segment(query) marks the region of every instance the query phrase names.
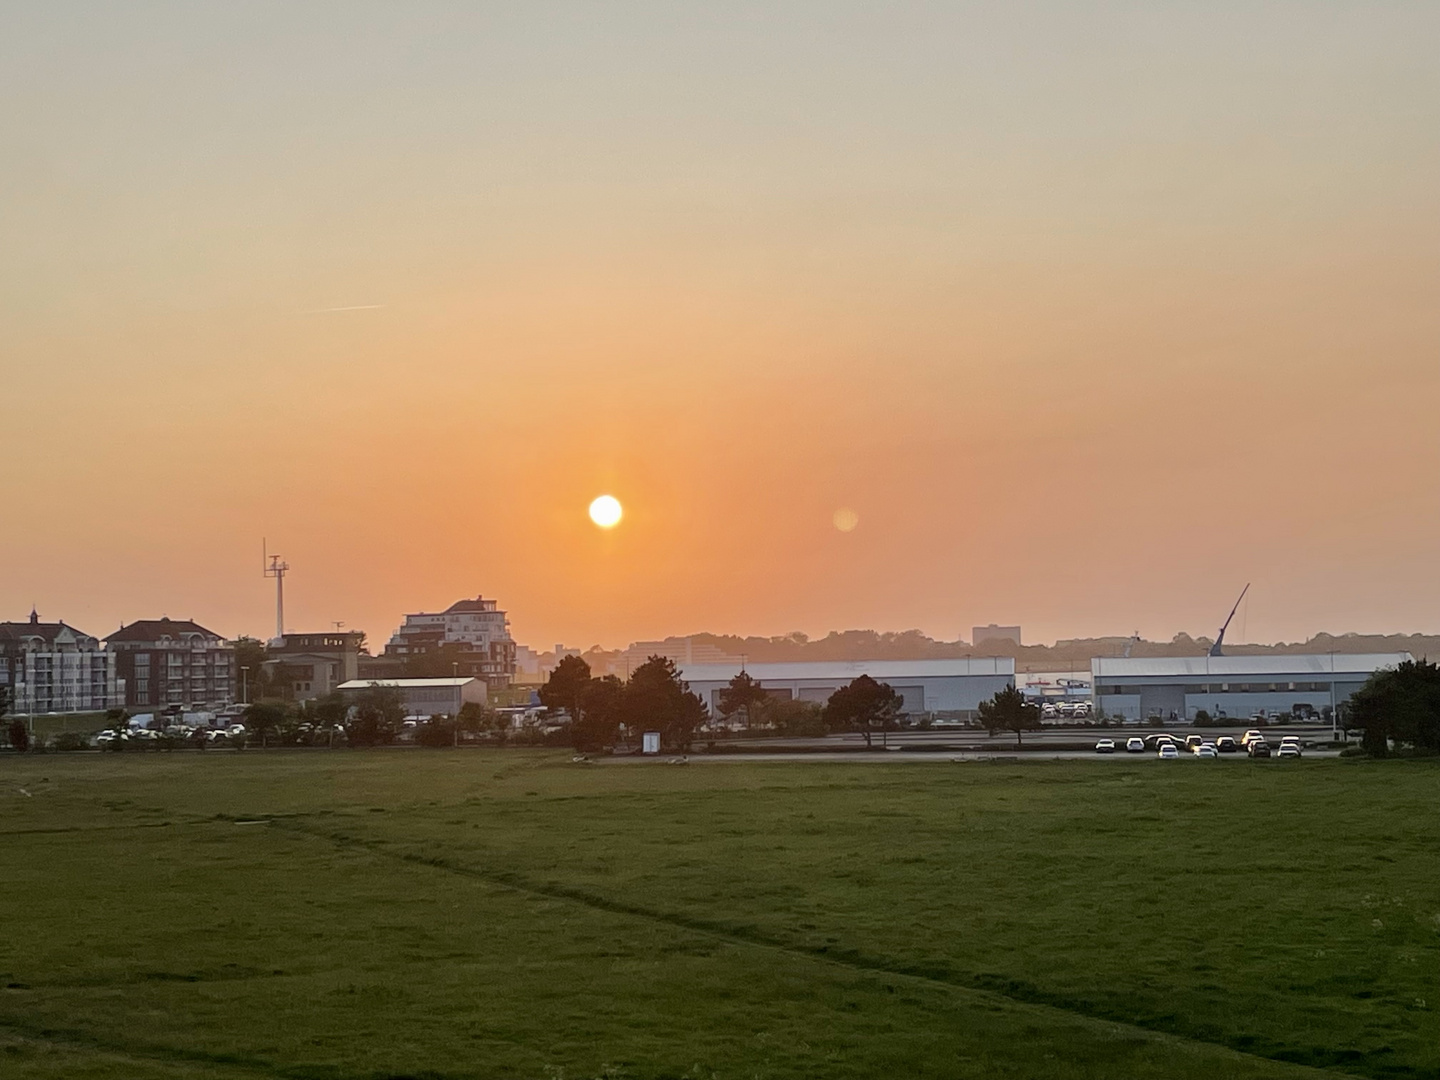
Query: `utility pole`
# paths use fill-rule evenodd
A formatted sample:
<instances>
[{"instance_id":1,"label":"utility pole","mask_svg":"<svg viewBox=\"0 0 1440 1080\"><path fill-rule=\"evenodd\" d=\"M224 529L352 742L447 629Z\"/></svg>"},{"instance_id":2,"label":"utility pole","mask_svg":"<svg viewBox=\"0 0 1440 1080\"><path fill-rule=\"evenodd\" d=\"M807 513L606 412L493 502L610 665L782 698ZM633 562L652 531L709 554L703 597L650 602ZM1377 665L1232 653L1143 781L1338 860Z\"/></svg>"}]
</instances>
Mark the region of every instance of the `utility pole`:
<instances>
[{"instance_id":1,"label":"utility pole","mask_svg":"<svg viewBox=\"0 0 1440 1080\"><path fill-rule=\"evenodd\" d=\"M284 637L283 592L283 580L290 567L284 562L279 555L269 555L266 542L262 537L262 563L264 577L274 577L276 584L276 638Z\"/></svg>"}]
</instances>

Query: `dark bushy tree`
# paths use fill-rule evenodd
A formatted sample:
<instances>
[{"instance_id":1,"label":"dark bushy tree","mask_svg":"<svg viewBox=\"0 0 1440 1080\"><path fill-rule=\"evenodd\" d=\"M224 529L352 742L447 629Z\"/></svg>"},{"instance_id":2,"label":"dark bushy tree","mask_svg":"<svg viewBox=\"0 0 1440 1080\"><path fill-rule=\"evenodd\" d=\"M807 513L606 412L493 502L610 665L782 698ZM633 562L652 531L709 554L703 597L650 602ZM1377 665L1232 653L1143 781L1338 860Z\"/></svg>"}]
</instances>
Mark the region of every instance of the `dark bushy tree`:
<instances>
[{"instance_id":1,"label":"dark bushy tree","mask_svg":"<svg viewBox=\"0 0 1440 1080\"><path fill-rule=\"evenodd\" d=\"M578 723L581 719L582 699L591 680L591 669L587 662L577 655L563 657L539 691L540 702L551 712L565 710L574 722Z\"/></svg>"},{"instance_id":2,"label":"dark bushy tree","mask_svg":"<svg viewBox=\"0 0 1440 1080\"><path fill-rule=\"evenodd\" d=\"M719 704L723 713L727 716L743 712L746 728L752 727L760 717L768 697L760 682L743 670L730 680L729 685L719 693Z\"/></svg>"},{"instance_id":3,"label":"dark bushy tree","mask_svg":"<svg viewBox=\"0 0 1440 1080\"><path fill-rule=\"evenodd\" d=\"M1040 728L1040 708L1025 701L1023 694L1012 685L996 693L991 700L982 702L979 707L979 717L992 736L1002 729L1016 733L1018 747L1023 744L1022 734L1023 730L1036 730Z\"/></svg>"},{"instance_id":4,"label":"dark bushy tree","mask_svg":"<svg viewBox=\"0 0 1440 1080\"><path fill-rule=\"evenodd\" d=\"M258 736L262 747L274 738L285 724L287 717L286 710L279 705L267 703L257 703L249 706L243 711L242 718L248 736Z\"/></svg>"},{"instance_id":5,"label":"dark bushy tree","mask_svg":"<svg viewBox=\"0 0 1440 1080\"><path fill-rule=\"evenodd\" d=\"M358 695L354 715L349 724L347 732L349 744L357 746L369 746L392 743L406 714L403 694L398 688L375 683Z\"/></svg>"},{"instance_id":6,"label":"dark bushy tree","mask_svg":"<svg viewBox=\"0 0 1440 1080\"><path fill-rule=\"evenodd\" d=\"M872 744L872 732L877 729L884 731L895 729L903 704L903 696L887 684L878 682L867 675L862 675L846 686L839 688L828 699L823 715L826 726L833 731L858 731L862 733L868 746Z\"/></svg>"},{"instance_id":7,"label":"dark bushy tree","mask_svg":"<svg viewBox=\"0 0 1440 1080\"><path fill-rule=\"evenodd\" d=\"M632 673L630 680L625 684L622 698L624 722L634 731L659 731L662 747L673 750L688 750L699 727L707 717L707 711L699 696L689 691L688 685L681 679L673 661L664 656L652 656Z\"/></svg>"},{"instance_id":8,"label":"dark bushy tree","mask_svg":"<svg viewBox=\"0 0 1440 1080\"><path fill-rule=\"evenodd\" d=\"M616 676L606 676L587 680L580 695L579 716L571 725L571 740L576 749L588 752L594 752L614 743L624 716L625 685Z\"/></svg>"},{"instance_id":9,"label":"dark bushy tree","mask_svg":"<svg viewBox=\"0 0 1440 1080\"><path fill-rule=\"evenodd\" d=\"M25 722L18 718L14 718L8 726L8 733L11 747L18 752L24 752L29 749L30 737L28 728Z\"/></svg>"},{"instance_id":10,"label":"dark bushy tree","mask_svg":"<svg viewBox=\"0 0 1440 1080\"><path fill-rule=\"evenodd\" d=\"M1392 740L1397 748L1408 748L1421 753L1440 753L1440 665L1422 660L1402 662L1397 668L1374 672L1351 699L1348 724L1363 728L1362 746L1370 755L1387 756Z\"/></svg>"}]
</instances>

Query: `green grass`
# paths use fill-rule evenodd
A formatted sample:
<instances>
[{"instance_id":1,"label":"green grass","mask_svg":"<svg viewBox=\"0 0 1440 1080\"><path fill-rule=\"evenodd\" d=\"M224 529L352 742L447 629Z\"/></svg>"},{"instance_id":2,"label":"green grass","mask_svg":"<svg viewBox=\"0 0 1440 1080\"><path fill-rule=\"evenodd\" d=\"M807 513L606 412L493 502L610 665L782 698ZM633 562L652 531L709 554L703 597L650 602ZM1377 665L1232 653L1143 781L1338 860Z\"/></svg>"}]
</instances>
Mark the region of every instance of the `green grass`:
<instances>
[{"instance_id":1,"label":"green grass","mask_svg":"<svg viewBox=\"0 0 1440 1080\"><path fill-rule=\"evenodd\" d=\"M0 1076L34 1078L637 1077L1432 1077L1440 1075L1440 769L1427 762L1037 762L1022 764L750 764L577 766L545 752L420 752L34 756L0 761Z\"/></svg>"}]
</instances>

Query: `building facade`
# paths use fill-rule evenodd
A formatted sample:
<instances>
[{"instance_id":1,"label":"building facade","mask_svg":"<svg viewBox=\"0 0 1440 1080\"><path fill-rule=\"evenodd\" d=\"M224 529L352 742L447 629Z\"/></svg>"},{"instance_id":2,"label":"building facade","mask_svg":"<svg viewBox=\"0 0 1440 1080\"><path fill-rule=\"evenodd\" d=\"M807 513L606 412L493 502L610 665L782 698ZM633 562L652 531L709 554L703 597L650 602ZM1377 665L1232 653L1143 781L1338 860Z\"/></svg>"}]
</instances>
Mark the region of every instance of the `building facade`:
<instances>
[{"instance_id":1,"label":"building facade","mask_svg":"<svg viewBox=\"0 0 1440 1080\"><path fill-rule=\"evenodd\" d=\"M714 645L702 642L695 642L691 636L667 638L661 641L644 641L632 643L620 656L621 674L627 676L654 656L667 657L679 667L692 667L696 665L723 664L740 665L741 657L730 654Z\"/></svg>"},{"instance_id":2,"label":"building facade","mask_svg":"<svg viewBox=\"0 0 1440 1080\"><path fill-rule=\"evenodd\" d=\"M11 713L20 714L102 711L123 706L124 688L117 674L117 657L103 650L99 639L60 622L44 623L33 609L28 622L0 622L0 684L9 692Z\"/></svg>"},{"instance_id":3,"label":"building facade","mask_svg":"<svg viewBox=\"0 0 1440 1080\"><path fill-rule=\"evenodd\" d=\"M516 646L510 632L506 612L498 609L496 601L478 597L457 602L442 612L409 614L385 647L384 657L391 660L409 661L450 647L455 674L483 678L490 689L502 689L509 686L515 676Z\"/></svg>"},{"instance_id":4,"label":"building facade","mask_svg":"<svg viewBox=\"0 0 1440 1080\"><path fill-rule=\"evenodd\" d=\"M123 627L105 639L107 649L115 655L118 675L124 682L126 708L153 709L177 706L194 709L221 708L234 702L236 676L233 646L220 636L192 621L164 619L141 620Z\"/></svg>"},{"instance_id":5,"label":"building facade","mask_svg":"<svg viewBox=\"0 0 1440 1080\"><path fill-rule=\"evenodd\" d=\"M360 632L336 632L329 633L298 634L292 633L271 640L267 646L266 674L272 686L279 680L294 701L304 701L325 696L337 690L341 684L359 678L360 652L364 634Z\"/></svg>"},{"instance_id":6,"label":"building facade","mask_svg":"<svg viewBox=\"0 0 1440 1080\"><path fill-rule=\"evenodd\" d=\"M901 661L828 661L746 664L745 669L771 697L824 704L834 692L864 674L890 686L904 698L903 712L915 719L925 715L964 719L972 718L981 703L1015 682L1015 663L1011 657ZM737 664L696 664L681 666L679 673L715 716L721 714L719 695L742 668Z\"/></svg>"},{"instance_id":7,"label":"building facade","mask_svg":"<svg viewBox=\"0 0 1440 1080\"><path fill-rule=\"evenodd\" d=\"M367 690L377 686L398 689L403 697L407 717L421 719L441 715L456 716L464 705L470 703L485 705L488 698L487 687L484 679L473 677L432 678L369 680L353 680L340 684L337 689L352 702Z\"/></svg>"},{"instance_id":8,"label":"building facade","mask_svg":"<svg viewBox=\"0 0 1440 1080\"><path fill-rule=\"evenodd\" d=\"M1327 718L1344 705L1374 672L1411 659L1408 653L1372 654L1319 654L1145 658L1093 658L1091 674L1096 710L1134 722L1155 718L1193 721L1202 708L1212 717L1251 717L1309 719Z\"/></svg>"}]
</instances>

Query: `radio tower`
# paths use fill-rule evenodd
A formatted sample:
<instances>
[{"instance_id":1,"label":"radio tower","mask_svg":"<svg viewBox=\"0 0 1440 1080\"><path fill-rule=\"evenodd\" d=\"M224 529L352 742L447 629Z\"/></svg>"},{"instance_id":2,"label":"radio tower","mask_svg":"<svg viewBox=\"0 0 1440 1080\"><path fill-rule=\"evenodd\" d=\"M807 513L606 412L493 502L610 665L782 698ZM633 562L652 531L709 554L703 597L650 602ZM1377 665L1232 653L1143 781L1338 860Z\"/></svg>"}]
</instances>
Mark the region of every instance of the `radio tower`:
<instances>
[{"instance_id":1,"label":"radio tower","mask_svg":"<svg viewBox=\"0 0 1440 1080\"><path fill-rule=\"evenodd\" d=\"M284 562L279 555L268 555L267 543L262 537L262 562L264 577L274 577L276 584L276 638L284 637L283 590L283 579L289 568L288 563Z\"/></svg>"}]
</instances>

